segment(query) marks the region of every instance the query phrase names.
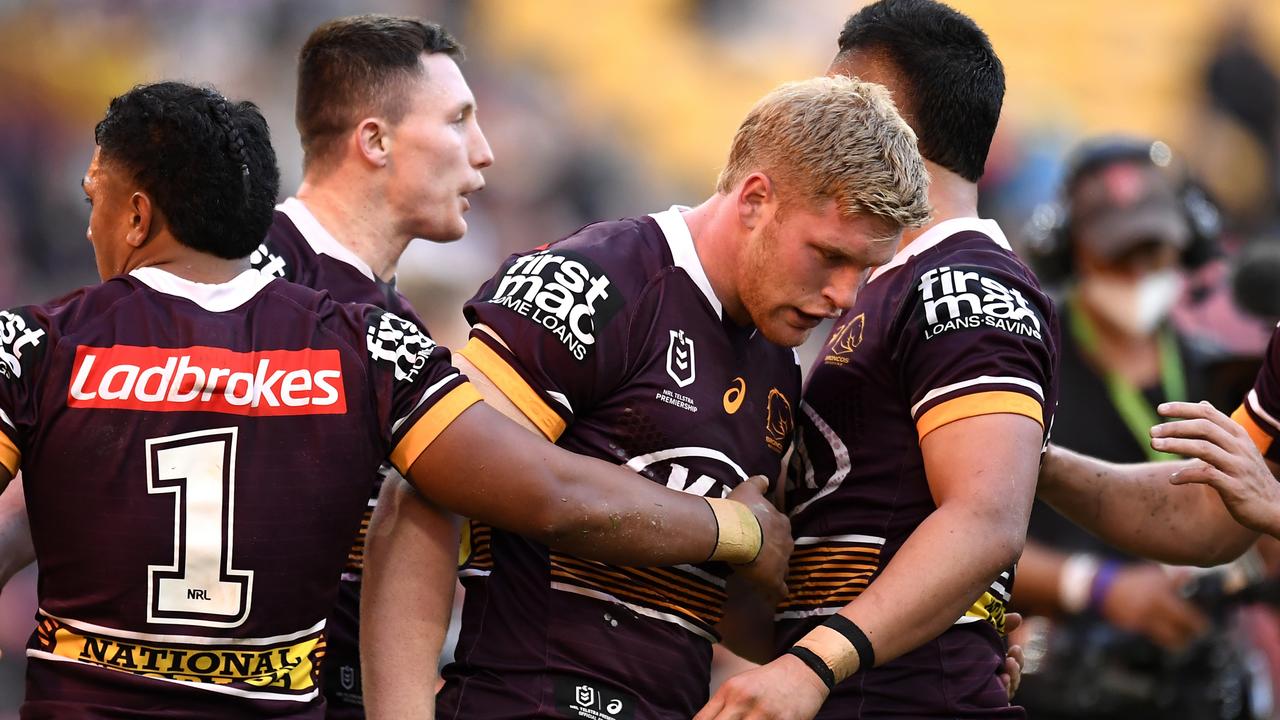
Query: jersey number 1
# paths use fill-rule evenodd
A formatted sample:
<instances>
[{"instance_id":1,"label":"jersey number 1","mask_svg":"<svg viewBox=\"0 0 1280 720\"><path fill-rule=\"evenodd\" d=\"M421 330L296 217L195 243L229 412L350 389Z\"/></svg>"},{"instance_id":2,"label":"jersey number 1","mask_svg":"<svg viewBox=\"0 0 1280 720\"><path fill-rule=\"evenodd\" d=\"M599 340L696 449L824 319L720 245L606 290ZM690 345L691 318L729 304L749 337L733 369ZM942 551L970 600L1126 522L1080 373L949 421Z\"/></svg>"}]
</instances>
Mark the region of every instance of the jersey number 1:
<instances>
[{"instance_id":1,"label":"jersey number 1","mask_svg":"<svg viewBox=\"0 0 1280 720\"><path fill-rule=\"evenodd\" d=\"M246 620L252 596L253 572L232 569L235 468L237 428L222 428L151 439L146 442L148 494L170 493L174 494L174 558L172 564L148 566L148 622L234 628Z\"/></svg>"}]
</instances>

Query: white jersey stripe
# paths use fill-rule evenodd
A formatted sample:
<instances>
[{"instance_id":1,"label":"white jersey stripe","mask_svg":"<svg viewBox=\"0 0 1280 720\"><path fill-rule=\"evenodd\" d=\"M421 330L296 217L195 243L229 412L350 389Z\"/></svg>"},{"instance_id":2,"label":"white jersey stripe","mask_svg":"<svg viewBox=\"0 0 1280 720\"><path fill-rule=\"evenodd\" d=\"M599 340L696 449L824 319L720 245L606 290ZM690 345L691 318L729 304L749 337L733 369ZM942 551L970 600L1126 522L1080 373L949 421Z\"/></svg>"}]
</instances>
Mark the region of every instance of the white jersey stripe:
<instances>
[{"instance_id":1,"label":"white jersey stripe","mask_svg":"<svg viewBox=\"0 0 1280 720\"><path fill-rule=\"evenodd\" d=\"M713 643L717 642L715 637L693 624L678 616L623 601L610 594L559 582L553 582L549 584L553 589L576 594L621 605L641 615L677 625Z\"/></svg>"},{"instance_id":2,"label":"white jersey stripe","mask_svg":"<svg viewBox=\"0 0 1280 720\"><path fill-rule=\"evenodd\" d=\"M1272 432L1280 433L1280 422L1262 408L1255 389L1251 389L1247 396L1247 401L1249 405L1257 415L1271 425Z\"/></svg>"},{"instance_id":3,"label":"white jersey stripe","mask_svg":"<svg viewBox=\"0 0 1280 720\"><path fill-rule=\"evenodd\" d=\"M8 426L16 432L16 425L2 409L0 409L0 421L4 422Z\"/></svg>"},{"instance_id":4,"label":"white jersey stripe","mask_svg":"<svg viewBox=\"0 0 1280 720\"><path fill-rule=\"evenodd\" d=\"M309 628L288 634L262 638L235 638L155 634L132 632L59 617L40 609L40 614L73 628L87 632L111 637L165 644L179 644L205 646L227 646L246 647L271 645L300 639L324 629L326 623L323 619Z\"/></svg>"},{"instance_id":5,"label":"white jersey stripe","mask_svg":"<svg viewBox=\"0 0 1280 720\"><path fill-rule=\"evenodd\" d=\"M818 500L827 496L838 490L851 470L851 462L848 448L825 420L808 404L802 401L801 408L810 419L815 427L831 447L836 464L835 470L822 489L817 492L809 499L792 510L789 515L794 517Z\"/></svg>"},{"instance_id":6,"label":"white jersey stripe","mask_svg":"<svg viewBox=\"0 0 1280 720\"><path fill-rule=\"evenodd\" d=\"M919 409L925 404L936 398L957 390L985 384L1010 384L1025 387L1035 392L1040 399L1044 401L1044 393L1041 385L1033 381L1022 378L1007 376L985 376L959 382L931 390L917 403L910 409L913 418Z\"/></svg>"},{"instance_id":7,"label":"white jersey stripe","mask_svg":"<svg viewBox=\"0 0 1280 720\"><path fill-rule=\"evenodd\" d=\"M456 378L461 374L457 372L454 372L438 381L425 390L412 410L404 417L394 422L392 426L392 433L397 432L402 424L420 407L438 391L442 387Z\"/></svg>"},{"instance_id":8,"label":"white jersey stripe","mask_svg":"<svg viewBox=\"0 0 1280 720\"><path fill-rule=\"evenodd\" d=\"M854 534L843 535L819 537L801 537L794 540L794 545L814 545L832 542L838 542L877 545L883 546L885 542L884 538L866 535Z\"/></svg>"}]
</instances>

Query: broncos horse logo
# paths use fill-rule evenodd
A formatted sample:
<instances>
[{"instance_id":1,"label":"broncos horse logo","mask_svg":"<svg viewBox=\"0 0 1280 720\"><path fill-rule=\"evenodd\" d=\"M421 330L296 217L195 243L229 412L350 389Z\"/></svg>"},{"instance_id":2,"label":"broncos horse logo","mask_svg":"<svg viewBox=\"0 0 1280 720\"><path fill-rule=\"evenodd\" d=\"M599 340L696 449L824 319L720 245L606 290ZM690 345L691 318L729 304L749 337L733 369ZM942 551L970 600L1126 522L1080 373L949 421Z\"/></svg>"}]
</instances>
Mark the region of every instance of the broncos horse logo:
<instances>
[{"instance_id":1,"label":"broncos horse logo","mask_svg":"<svg viewBox=\"0 0 1280 720\"><path fill-rule=\"evenodd\" d=\"M779 453L783 453L789 443L794 426L794 420L791 405L785 396L775 388L771 388L767 401L767 410L765 442L770 448Z\"/></svg>"}]
</instances>

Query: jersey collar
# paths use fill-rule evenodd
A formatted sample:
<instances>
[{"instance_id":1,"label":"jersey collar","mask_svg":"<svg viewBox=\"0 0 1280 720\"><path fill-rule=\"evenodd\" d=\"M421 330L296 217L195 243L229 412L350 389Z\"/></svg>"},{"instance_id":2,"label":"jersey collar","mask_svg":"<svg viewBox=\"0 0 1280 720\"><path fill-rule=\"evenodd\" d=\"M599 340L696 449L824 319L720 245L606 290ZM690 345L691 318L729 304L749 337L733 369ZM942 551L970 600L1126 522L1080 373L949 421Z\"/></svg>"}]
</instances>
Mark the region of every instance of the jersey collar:
<instances>
[{"instance_id":1,"label":"jersey collar","mask_svg":"<svg viewBox=\"0 0 1280 720\"><path fill-rule=\"evenodd\" d=\"M286 214L315 253L328 256L350 265L371 280L377 281L372 269L354 253L335 239L322 225L301 200L295 197L289 197L278 205L276 209Z\"/></svg>"},{"instance_id":2,"label":"jersey collar","mask_svg":"<svg viewBox=\"0 0 1280 720\"><path fill-rule=\"evenodd\" d=\"M273 277L252 269L245 271L226 283L216 284L196 283L156 267L141 267L133 270L128 274L153 290L165 294L189 299L207 311L218 313L234 310L247 302L272 281Z\"/></svg>"},{"instance_id":3,"label":"jersey collar","mask_svg":"<svg viewBox=\"0 0 1280 720\"><path fill-rule=\"evenodd\" d=\"M974 231L982 233L1003 249L1012 252L1010 244L997 223L992 220L977 218L964 217L949 219L938 223L919 236L908 245L900 250L888 263L876 269L867 282L872 282L892 269L904 264L911 258L939 244L958 233L966 231Z\"/></svg>"},{"instance_id":4,"label":"jersey collar","mask_svg":"<svg viewBox=\"0 0 1280 720\"><path fill-rule=\"evenodd\" d=\"M690 231L680 212L691 209L685 206L674 205L667 210L649 215L656 221L668 244L675 267L682 267L709 302L719 318L723 318L722 304L716 296L698 255Z\"/></svg>"}]
</instances>

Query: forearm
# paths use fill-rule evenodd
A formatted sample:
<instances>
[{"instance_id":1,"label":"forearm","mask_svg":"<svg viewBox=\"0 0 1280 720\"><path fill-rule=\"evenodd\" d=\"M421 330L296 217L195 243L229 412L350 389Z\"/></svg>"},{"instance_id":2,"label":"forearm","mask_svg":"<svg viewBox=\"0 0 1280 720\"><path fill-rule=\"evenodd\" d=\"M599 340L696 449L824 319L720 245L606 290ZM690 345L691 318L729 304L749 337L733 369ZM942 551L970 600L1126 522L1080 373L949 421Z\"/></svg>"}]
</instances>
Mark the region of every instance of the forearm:
<instances>
[{"instance_id":1,"label":"forearm","mask_svg":"<svg viewBox=\"0 0 1280 720\"><path fill-rule=\"evenodd\" d=\"M527 432L482 403L476 403L455 419L415 461L408 476L427 499L456 513L590 559L625 565L667 565L704 562L713 554L721 526L705 498L674 491L617 464L572 454ZM759 526L744 505L738 504L749 516L741 526L759 535ZM723 557L732 562L750 562L751 557Z\"/></svg>"},{"instance_id":2,"label":"forearm","mask_svg":"<svg viewBox=\"0 0 1280 720\"><path fill-rule=\"evenodd\" d=\"M540 539L550 546L566 552L620 565L670 565L705 562L717 545L717 530L721 526L707 501L698 496L676 493L621 466L561 451L553 461L542 464L545 470L557 475L557 482L563 490L556 516L547 518L549 526Z\"/></svg>"},{"instance_id":3,"label":"forearm","mask_svg":"<svg viewBox=\"0 0 1280 720\"><path fill-rule=\"evenodd\" d=\"M968 610L1000 573L1015 562L1021 550L1025 530L1019 530L1017 521L989 522L990 516L963 504L952 503L943 505L918 526L884 570L865 591L840 612L865 631L874 648L877 664L883 664L935 638L947 629Z\"/></svg>"},{"instance_id":4,"label":"forearm","mask_svg":"<svg viewBox=\"0 0 1280 720\"><path fill-rule=\"evenodd\" d=\"M1131 554L1173 564L1216 565L1238 556L1257 538L1257 534L1235 522L1212 488L1198 485L1173 486L1169 481L1174 472L1200 462L1195 460L1120 465L1091 458L1051 445L1041 473L1038 496L1074 522L1097 535L1111 545Z\"/></svg>"},{"instance_id":5,"label":"forearm","mask_svg":"<svg viewBox=\"0 0 1280 720\"><path fill-rule=\"evenodd\" d=\"M4 586L13 575L33 562L35 557L26 510L22 482L9 482L7 487L0 494L0 589ZM9 481L7 471L0 470L5 476L2 480Z\"/></svg>"},{"instance_id":6,"label":"forearm","mask_svg":"<svg viewBox=\"0 0 1280 720\"><path fill-rule=\"evenodd\" d=\"M458 529L455 517L425 502L398 477L393 475L385 481L367 536L366 553L361 608L361 652L365 709L369 720L409 718L424 720L434 717L435 693L439 659L452 610L458 549Z\"/></svg>"},{"instance_id":7,"label":"forearm","mask_svg":"<svg viewBox=\"0 0 1280 720\"><path fill-rule=\"evenodd\" d=\"M766 663L774 657L774 630L773 619L774 605L763 598L735 574L728 579L727 591L728 597L723 618L718 626L723 645L739 657L755 663Z\"/></svg>"}]
</instances>

